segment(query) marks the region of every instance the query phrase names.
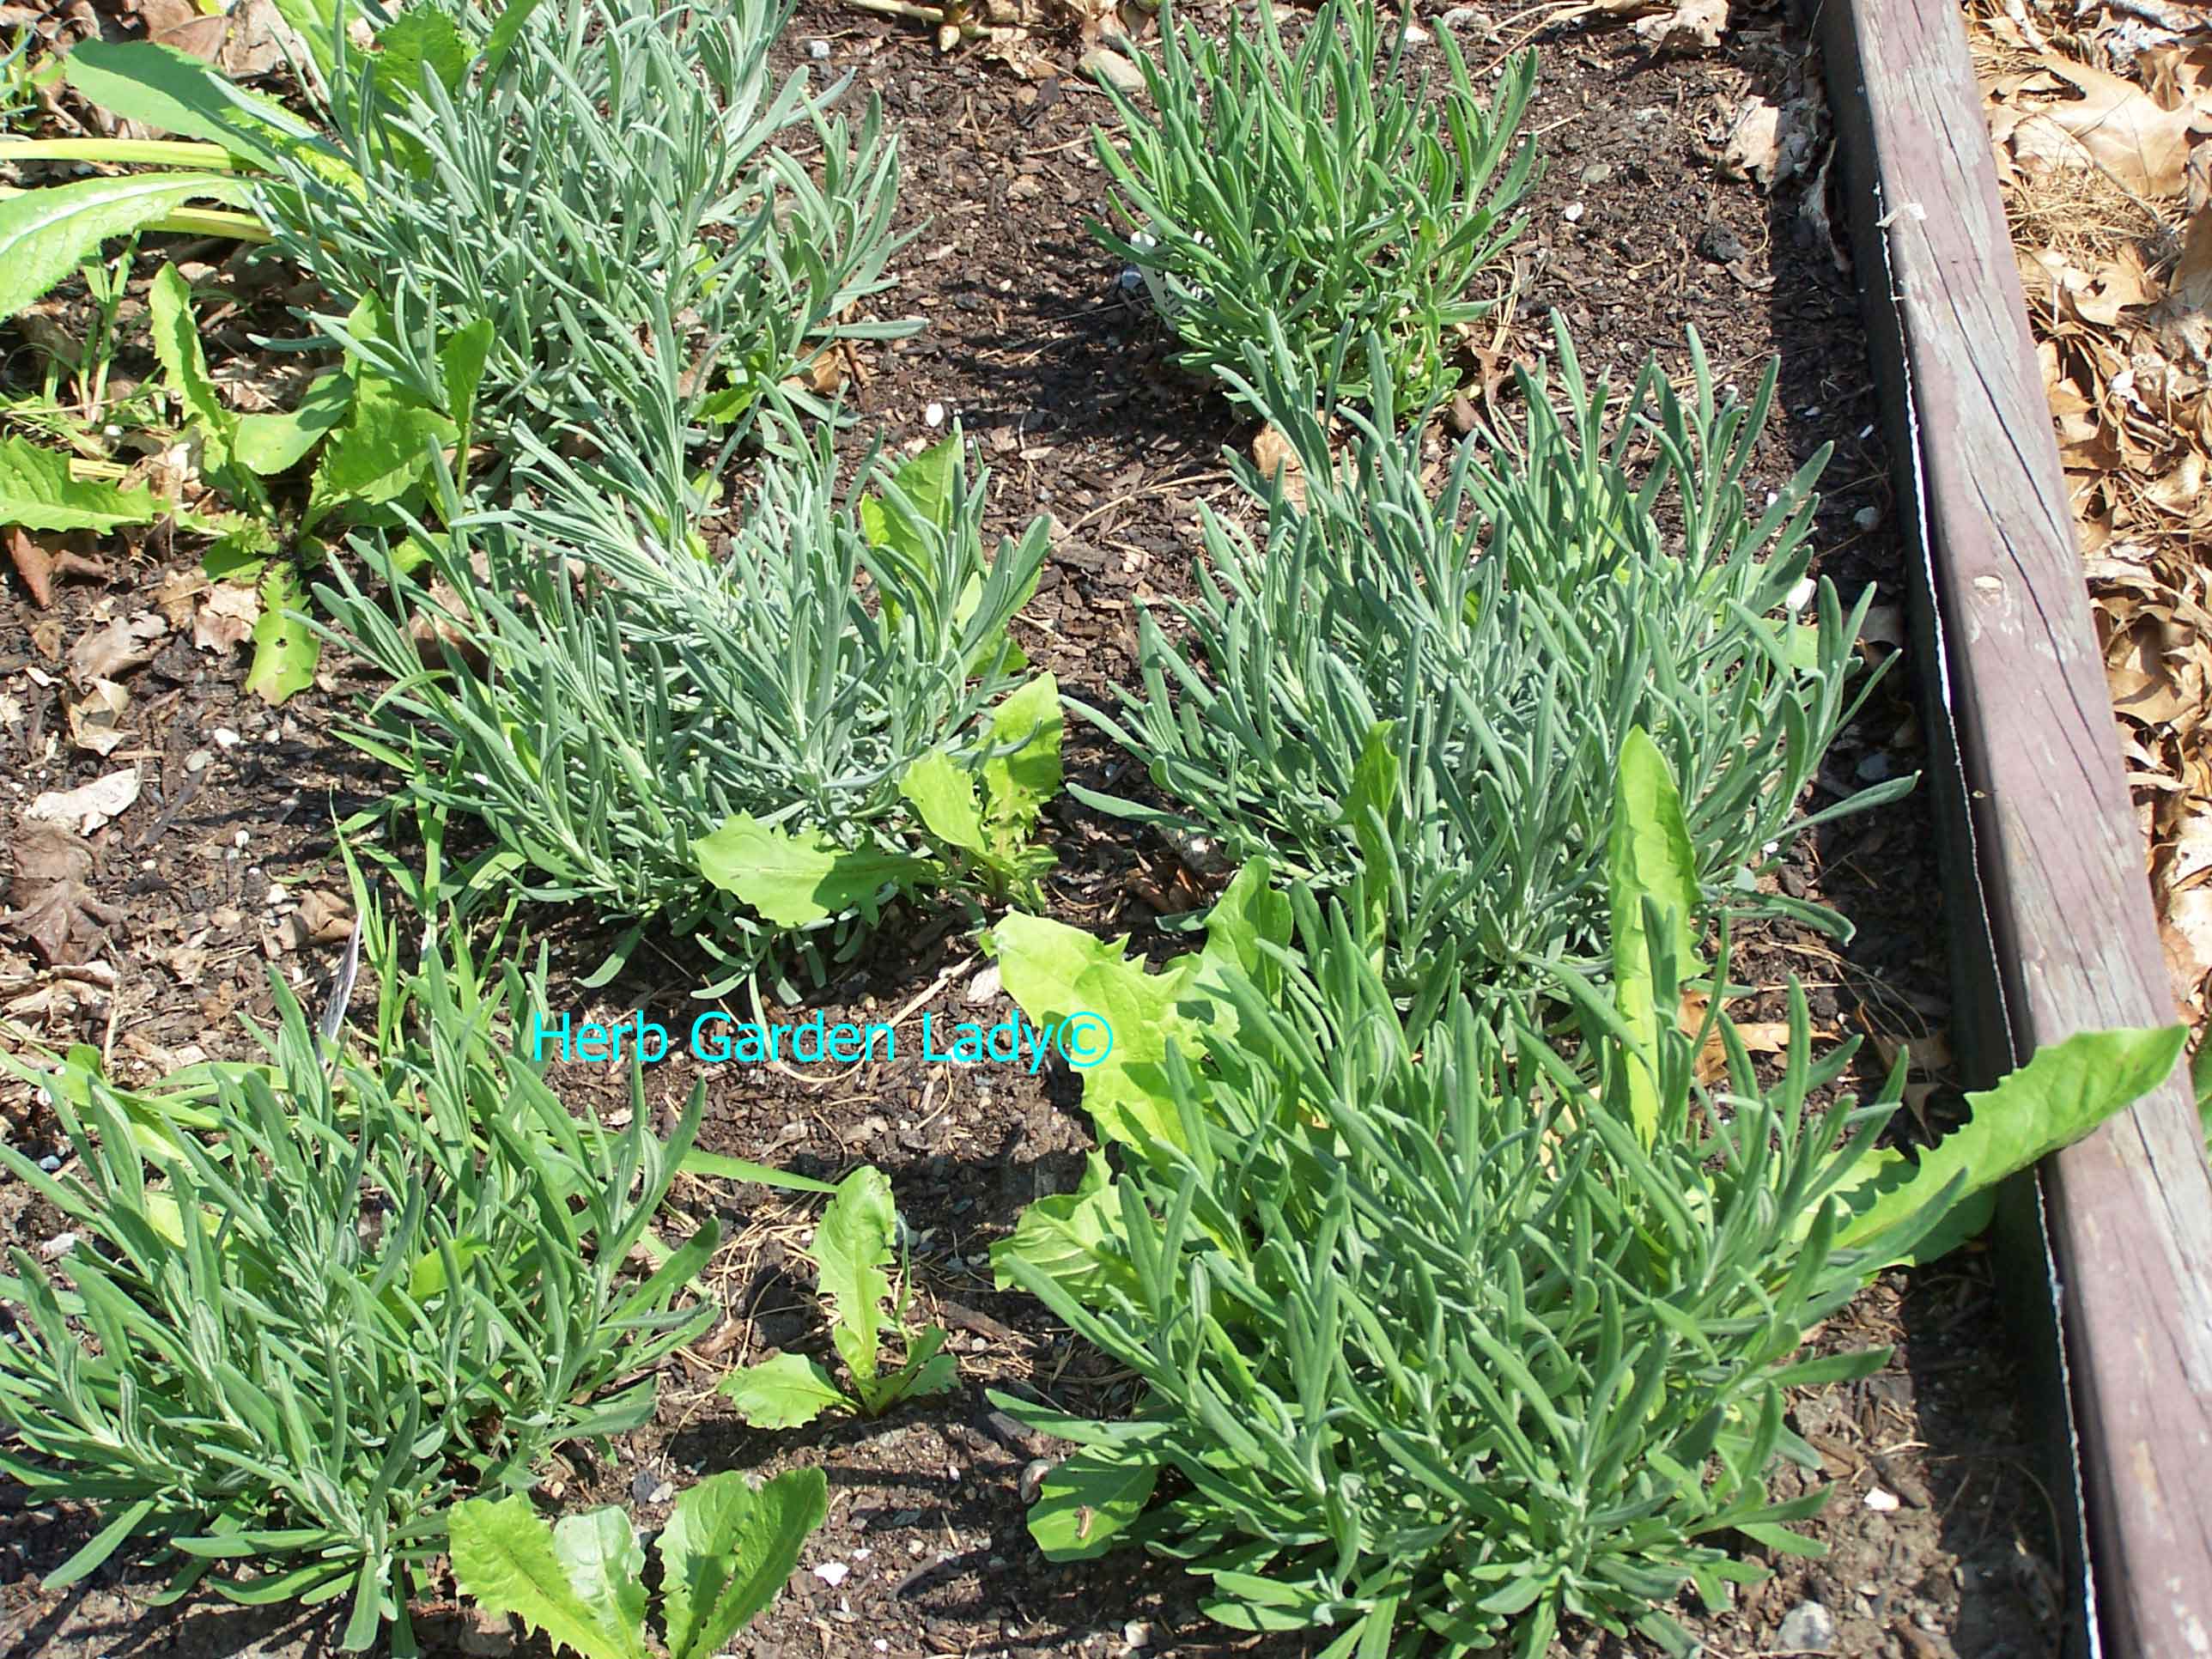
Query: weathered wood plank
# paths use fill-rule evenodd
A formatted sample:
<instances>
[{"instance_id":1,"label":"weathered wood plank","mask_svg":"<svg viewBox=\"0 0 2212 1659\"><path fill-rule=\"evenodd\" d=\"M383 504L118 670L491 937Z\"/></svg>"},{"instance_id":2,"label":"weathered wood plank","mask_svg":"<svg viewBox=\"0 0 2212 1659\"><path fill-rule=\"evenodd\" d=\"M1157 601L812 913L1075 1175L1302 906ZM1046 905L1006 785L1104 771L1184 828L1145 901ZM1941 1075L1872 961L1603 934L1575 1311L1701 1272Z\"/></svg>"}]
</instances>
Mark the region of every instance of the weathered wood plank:
<instances>
[{"instance_id":1,"label":"weathered wood plank","mask_svg":"<svg viewBox=\"0 0 2212 1659\"><path fill-rule=\"evenodd\" d=\"M1936 661L1964 776L1960 833L1978 878L1947 892L1966 950L1995 949L1992 990L2017 1057L2082 1029L2167 1024L2174 1018L2064 489L1956 0L1824 0L1820 24L1872 334L1894 351L1886 401L1901 507L1917 514L1934 605ZM2047 1162L2041 1173L2060 1280L2060 1313L2088 1503L2096 1629L2108 1654L2212 1655L2212 1181L2188 1088L2178 1079L2094 1137Z\"/></svg>"}]
</instances>

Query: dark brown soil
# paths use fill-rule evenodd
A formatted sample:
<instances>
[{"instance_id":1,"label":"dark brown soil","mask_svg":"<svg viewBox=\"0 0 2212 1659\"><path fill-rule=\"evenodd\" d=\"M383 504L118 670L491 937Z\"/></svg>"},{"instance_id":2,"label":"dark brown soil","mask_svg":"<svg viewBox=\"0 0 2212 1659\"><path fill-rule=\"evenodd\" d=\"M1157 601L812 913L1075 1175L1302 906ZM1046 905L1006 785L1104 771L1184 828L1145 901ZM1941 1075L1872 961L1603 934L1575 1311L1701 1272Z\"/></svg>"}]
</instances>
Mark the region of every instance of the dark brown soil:
<instances>
[{"instance_id":1,"label":"dark brown soil","mask_svg":"<svg viewBox=\"0 0 2212 1659\"><path fill-rule=\"evenodd\" d=\"M707 1278L730 1317L709 1344L668 1366L658 1423L625 1441L617 1464L572 1466L547 1490L562 1502L623 1502L645 1529L665 1520L669 1492L709 1471L820 1464L830 1475L831 1514L791 1587L733 1650L753 1654L1307 1653L1322 1644L1262 1643L1207 1624L1172 1567L1136 1558L1054 1569L1028 1542L1018 1485L1025 1464L1053 1451L988 1409L986 1388L1024 1389L1080 1412L1125 1410L1131 1389L1027 1300L991 1290L987 1249L1031 1198L1072 1186L1088 1139L1072 1078L923 1065L911 1051L823 1082L763 1067L707 1066L708 1147L827 1176L868 1161L889 1171L911 1225L925 1308L953 1330L961 1388L866 1425L843 1420L774 1436L742 1426L712 1391L731 1364L823 1340L795 1248L812 1212L757 1189L685 1182L678 1211L721 1218L728 1242ZM1253 435L1224 399L1165 364L1165 337L1082 228L1102 202L1086 134L1104 101L1077 79L1032 84L879 17L816 3L802 9L787 46L823 38L905 135L904 222L927 227L901 260L897 302L930 322L916 339L862 353L852 405L894 446L927 441L931 404L961 422L995 465L994 528L1051 512L1064 531L1019 636L1073 695L1103 703L1130 675L1136 603L1185 587L1199 501L1235 508L1219 452ZM1902 576L1851 278L1807 213L1803 179L1771 192L1719 170L1723 136L1749 92L1782 102L1819 81L1799 42L1745 7L1723 52L1658 60L1627 32L1540 33L1544 82L1530 121L1548 161L1516 261L1507 356L1546 349L1547 308L1565 311L1584 362L1628 375L1648 350L1684 369L1683 328L1694 324L1723 376L1744 386L1778 353L1783 391L1757 469L1762 490L1832 442L1818 542L1847 600L1871 580L1894 602ZM1969 1250L1934 1269L1891 1276L1820 1336L1822 1346L1898 1346L1892 1364L1863 1384L1807 1395L1794 1415L1838 1490L1808 1533L1830 1547L1720 1613L1686 1615L1715 1654L1773 1652L1791 1609L1814 1600L1832 1617L1834 1652L1914 1658L2055 1652L2050 1509L2029 1473L2031 1437L1983 1255ZM106 958L116 974L43 1019L46 1040L91 1042L126 1080L152 1076L189 1051L239 1052L234 1014L266 1015L269 963L316 999L336 955L281 925L309 887L343 892L330 828L383 786L331 732L356 686L343 674L272 714L239 691L242 665L173 645L134 681L144 796L98 840L97 896L123 908ZM1735 977L1765 988L1744 1017L1773 1018L1790 975L1804 980L1822 1033L1921 1040L1946 1023L1941 895L1922 797L1844 823L1796 854L1783 885L1838 905L1859 929L1849 946L1772 929L1743 946ZM107 1572L64 1594L37 1584L88 1533L83 1514L28 1512L0 1488L0 1654L305 1654L332 1644L328 1618L198 1605L142 1613L143 1581ZM24 707L7 736L16 804L124 764L70 751L35 629L58 620L64 644L96 618L146 609L165 572L193 569L197 549L107 550L120 574L106 586L65 586L44 611L15 584L0 592L0 688ZM1052 913L1097 932L1139 932L1204 896L1167 847L1060 800ZM887 939L866 969L822 995L830 1018L1007 1009L973 987L981 963L955 920ZM1906 681L1894 675L1828 764L1832 794L1918 763ZM556 991L556 1007L687 1020L696 963L652 957L603 992ZM1541 23L1534 14L1457 22L1478 66ZM432 1652L534 1652L433 1612ZM52 1231L16 1188L0 1185L0 1232L33 1249ZM548 917L566 979L599 961L589 923ZM0 1008L52 980L0 934ZM50 1151L52 1128L20 1090L7 1098L7 1133L33 1154ZM578 1105L628 1103L621 1079L579 1065L560 1079ZM1129 789L1111 748L1073 732L1079 774ZM657 1110L688 1090L702 1068L672 1059L648 1080Z\"/></svg>"}]
</instances>

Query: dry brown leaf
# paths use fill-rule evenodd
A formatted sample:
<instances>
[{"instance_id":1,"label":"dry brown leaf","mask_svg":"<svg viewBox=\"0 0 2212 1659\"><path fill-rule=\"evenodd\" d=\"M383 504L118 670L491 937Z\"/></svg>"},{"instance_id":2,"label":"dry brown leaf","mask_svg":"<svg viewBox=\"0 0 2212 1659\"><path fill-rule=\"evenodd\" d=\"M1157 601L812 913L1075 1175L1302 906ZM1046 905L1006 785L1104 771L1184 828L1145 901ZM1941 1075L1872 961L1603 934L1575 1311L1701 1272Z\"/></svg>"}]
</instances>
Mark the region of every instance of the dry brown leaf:
<instances>
[{"instance_id":1,"label":"dry brown leaf","mask_svg":"<svg viewBox=\"0 0 2212 1659\"><path fill-rule=\"evenodd\" d=\"M84 556L64 545L49 546L18 526L10 526L7 532L9 556L37 608L44 609L51 603L53 581L65 576L104 581L108 580L111 573L104 562Z\"/></svg>"},{"instance_id":2,"label":"dry brown leaf","mask_svg":"<svg viewBox=\"0 0 2212 1659\"><path fill-rule=\"evenodd\" d=\"M298 915L307 932L307 938L316 943L341 943L350 936L355 920L348 902L320 889L307 889L301 894Z\"/></svg>"},{"instance_id":3,"label":"dry brown leaf","mask_svg":"<svg viewBox=\"0 0 2212 1659\"><path fill-rule=\"evenodd\" d=\"M2201 993L2208 969L2212 969L2212 885L2201 885L2167 894L2161 931L2172 987L2178 1004L2192 1015L2202 1014Z\"/></svg>"},{"instance_id":4,"label":"dry brown leaf","mask_svg":"<svg viewBox=\"0 0 2212 1659\"><path fill-rule=\"evenodd\" d=\"M101 628L80 638L69 653L70 671L82 682L114 678L151 660L154 643L167 633L168 624L158 613L140 611L128 617L117 617Z\"/></svg>"},{"instance_id":5,"label":"dry brown leaf","mask_svg":"<svg viewBox=\"0 0 2212 1659\"><path fill-rule=\"evenodd\" d=\"M140 7L147 20L149 39L216 65L229 80L239 81L262 75L283 65L286 59L285 27L271 0L239 0L222 12L203 15L193 0L148 0L163 9L157 14Z\"/></svg>"},{"instance_id":6,"label":"dry brown leaf","mask_svg":"<svg viewBox=\"0 0 2212 1659\"><path fill-rule=\"evenodd\" d=\"M1273 479L1279 473L1285 497L1296 505L1304 506L1307 497L1306 483L1299 459L1286 437L1271 422L1256 435L1251 445L1251 456L1263 479Z\"/></svg>"},{"instance_id":7,"label":"dry brown leaf","mask_svg":"<svg viewBox=\"0 0 2212 1659\"><path fill-rule=\"evenodd\" d=\"M1682 0L1677 7L1661 15L1639 18L1632 25L1635 33L1660 51L1696 51L1718 48L1729 21L1729 0Z\"/></svg>"},{"instance_id":8,"label":"dry brown leaf","mask_svg":"<svg viewBox=\"0 0 2212 1659\"><path fill-rule=\"evenodd\" d=\"M28 942L47 964L89 962L102 941L104 930L121 919L119 912L94 898L88 884L94 866L91 850L77 836L56 823L26 823L19 827L11 848L15 867L9 890L11 909L0 915L0 924Z\"/></svg>"},{"instance_id":9,"label":"dry brown leaf","mask_svg":"<svg viewBox=\"0 0 2212 1659\"><path fill-rule=\"evenodd\" d=\"M66 717L71 742L76 747L104 757L121 744L125 736L121 724L131 701L127 690L112 680L94 678L81 696L67 701Z\"/></svg>"},{"instance_id":10,"label":"dry brown leaf","mask_svg":"<svg viewBox=\"0 0 2212 1659\"><path fill-rule=\"evenodd\" d=\"M10 558L34 605L43 610L52 603L53 555L20 526L10 526L8 535Z\"/></svg>"},{"instance_id":11,"label":"dry brown leaf","mask_svg":"<svg viewBox=\"0 0 2212 1659\"><path fill-rule=\"evenodd\" d=\"M155 605L172 629L181 629L191 621L199 596L208 592L211 583L197 569L167 572L154 589L152 596Z\"/></svg>"},{"instance_id":12,"label":"dry brown leaf","mask_svg":"<svg viewBox=\"0 0 2212 1659\"><path fill-rule=\"evenodd\" d=\"M74 827L79 836L88 836L125 811L137 800L141 787L136 767L110 774L70 791L50 791L37 796L24 814L27 819Z\"/></svg>"},{"instance_id":13,"label":"dry brown leaf","mask_svg":"<svg viewBox=\"0 0 2212 1659\"><path fill-rule=\"evenodd\" d=\"M1721 167L1729 177L1754 179L1764 185L1771 179L1780 151L1781 106L1753 96L1738 113L1731 125L1722 155Z\"/></svg>"},{"instance_id":14,"label":"dry brown leaf","mask_svg":"<svg viewBox=\"0 0 2212 1659\"><path fill-rule=\"evenodd\" d=\"M224 653L249 641L263 610L257 592L252 587L224 582L211 588L195 612L193 623L193 643L197 649Z\"/></svg>"},{"instance_id":15,"label":"dry brown leaf","mask_svg":"<svg viewBox=\"0 0 2212 1659\"><path fill-rule=\"evenodd\" d=\"M1787 1021L1776 1022L1753 1022L1735 1025L1735 1034L1748 1052L1755 1054L1782 1054L1787 1052L1790 1038L1790 1026Z\"/></svg>"},{"instance_id":16,"label":"dry brown leaf","mask_svg":"<svg viewBox=\"0 0 2212 1659\"><path fill-rule=\"evenodd\" d=\"M2177 197L2183 191L2192 127L2212 131L2212 113L2187 104L2176 110L2162 109L2143 87L2055 52L2040 54L2039 71L2007 77L1997 84L2006 108L1992 124L1992 132L2010 147L2014 160L2028 172L2092 166L2136 195L2151 200Z\"/></svg>"},{"instance_id":17,"label":"dry brown leaf","mask_svg":"<svg viewBox=\"0 0 2212 1659\"><path fill-rule=\"evenodd\" d=\"M2202 670L2190 662L2185 641L2173 637L2173 631L2155 612L2147 611L2112 641L2106 654L2106 678L2115 710L2130 719L2154 726L2168 723L2203 698L2205 689Z\"/></svg>"},{"instance_id":18,"label":"dry brown leaf","mask_svg":"<svg viewBox=\"0 0 2212 1659\"><path fill-rule=\"evenodd\" d=\"M2185 231L2180 256L2169 284L2169 293L2179 306L2195 312L2212 312L2212 203L2198 207L2190 218Z\"/></svg>"}]
</instances>

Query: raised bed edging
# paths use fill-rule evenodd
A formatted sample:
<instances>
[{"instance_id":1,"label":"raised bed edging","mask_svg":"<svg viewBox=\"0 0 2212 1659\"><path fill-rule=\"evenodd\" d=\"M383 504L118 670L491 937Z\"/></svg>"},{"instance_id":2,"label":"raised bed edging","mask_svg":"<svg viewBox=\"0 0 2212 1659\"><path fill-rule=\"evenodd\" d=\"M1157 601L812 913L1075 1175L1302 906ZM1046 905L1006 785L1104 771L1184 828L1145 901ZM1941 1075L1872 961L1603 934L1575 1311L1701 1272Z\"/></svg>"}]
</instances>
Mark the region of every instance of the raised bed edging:
<instances>
[{"instance_id":1,"label":"raised bed edging","mask_svg":"<svg viewBox=\"0 0 2212 1659\"><path fill-rule=\"evenodd\" d=\"M2039 1047L2085 1029L2170 1024L2175 1018L2052 432L1957 0L1822 0L1817 21L1901 516L1921 545L1926 582L1913 601L1924 714L1946 849L1953 969L1969 1018L1960 1059L1979 1085ZM2044 1164L2039 1176L2089 1545L2078 1576L2091 1612L2069 1647L2128 1656L2212 1655L2212 1177L2188 1085L2179 1076L2119 1120Z\"/></svg>"}]
</instances>

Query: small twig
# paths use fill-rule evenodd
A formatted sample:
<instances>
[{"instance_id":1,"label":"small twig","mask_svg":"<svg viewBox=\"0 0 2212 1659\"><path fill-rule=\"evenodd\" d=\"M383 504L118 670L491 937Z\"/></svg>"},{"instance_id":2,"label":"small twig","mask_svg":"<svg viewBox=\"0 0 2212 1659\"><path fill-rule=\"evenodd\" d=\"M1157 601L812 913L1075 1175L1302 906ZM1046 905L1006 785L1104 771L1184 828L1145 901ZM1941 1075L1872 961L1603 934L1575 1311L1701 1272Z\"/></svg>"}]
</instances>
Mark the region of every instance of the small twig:
<instances>
[{"instance_id":1,"label":"small twig","mask_svg":"<svg viewBox=\"0 0 2212 1659\"><path fill-rule=\"evenodd\" d=\"M963 39L981 38L988 32L984 26L966 21L956 21L945 8L916 3L915 0L841 0L841 3L861 10L926 22L939 27L957 27Z\"/></svg>"}]
</instances>

